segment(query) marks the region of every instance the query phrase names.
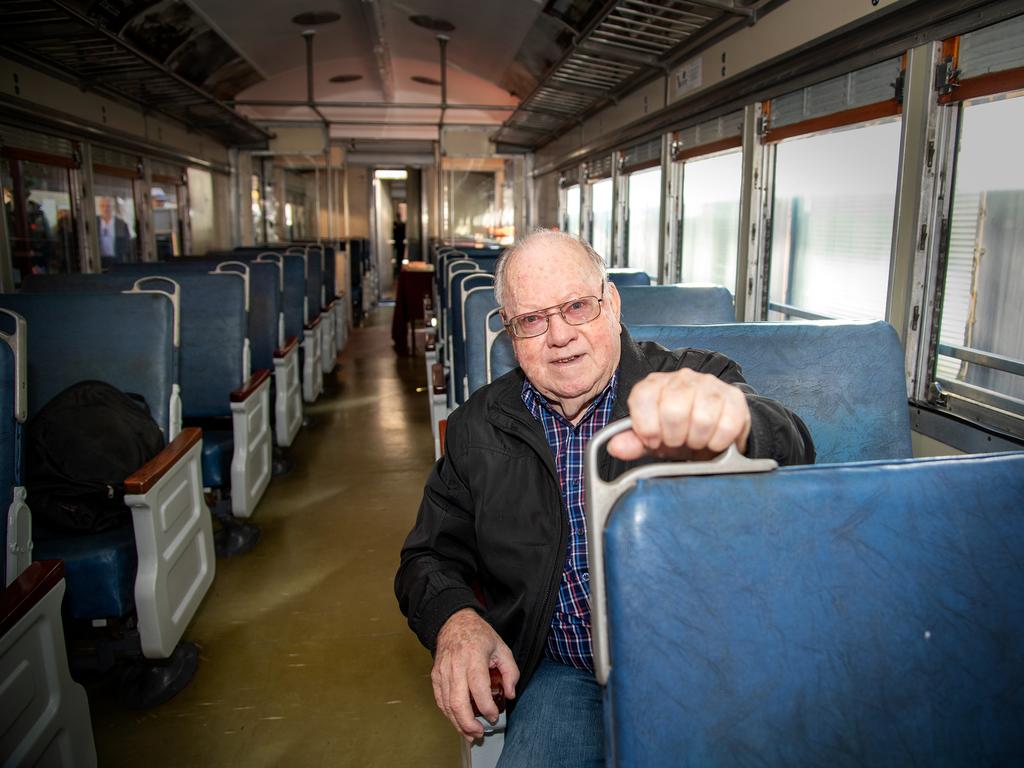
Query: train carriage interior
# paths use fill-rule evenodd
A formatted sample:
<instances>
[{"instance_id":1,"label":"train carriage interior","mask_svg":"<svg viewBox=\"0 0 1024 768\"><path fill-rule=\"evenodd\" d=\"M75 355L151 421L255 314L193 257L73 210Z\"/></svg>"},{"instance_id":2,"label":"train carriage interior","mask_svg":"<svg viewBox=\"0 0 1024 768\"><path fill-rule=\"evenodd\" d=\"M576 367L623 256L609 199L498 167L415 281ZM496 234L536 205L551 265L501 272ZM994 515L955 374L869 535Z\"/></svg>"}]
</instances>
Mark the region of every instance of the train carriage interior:
<instances>
[{"instance_id":1,"label":"train carriage interior","mask_svg":"<svg viewBox=\"0 0 1024 768\"><path fill-rule=\"evenodd\" d=\"M447 461L448 418L516 366L523 340L503 312L494 274L505 250L534 231L557 230L583 240L601 257L631 338L669 349L713 349L735 360L754 389L797 412L815 441L816 465L784 467L729 451L708 462L663 462L602 478L599 452L624 421L589 441L584 466L593 669L603 694L605 765L1024 765L1024 154L1024 3L1019 0L253 0L0 0L0 463L5 583L0 631L0 762L5 766L498 766L510 710L467 743L435 704L431 658L394 599L401 548L416 520L428 475ZM113 419L144 420L150 439L130 456Z\"/></svg>"}]
</instances>

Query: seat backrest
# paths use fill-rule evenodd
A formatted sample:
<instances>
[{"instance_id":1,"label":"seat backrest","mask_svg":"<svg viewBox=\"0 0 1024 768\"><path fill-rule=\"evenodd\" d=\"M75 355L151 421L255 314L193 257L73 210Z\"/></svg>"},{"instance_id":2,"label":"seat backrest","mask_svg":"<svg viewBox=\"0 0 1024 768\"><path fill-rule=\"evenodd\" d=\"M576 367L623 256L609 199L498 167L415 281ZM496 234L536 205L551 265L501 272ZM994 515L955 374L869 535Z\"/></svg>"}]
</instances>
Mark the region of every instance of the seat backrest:
<instances>
[{"instance_id":1,"label":"seat backrest","mask_svg":"<svg viewBox=\"0 0 1024 768\"><path fill-rule=\"evenodd\" d=\"M723 286L689 284L685 285L633 285L617 286L622 305L622 320L626 325L643 324L673 325L727 323L735 321L735 311L731 294Z\"/></svg>"},{"instance_id":2,"label":"seat backrest","mask_svg":"<svg viewBox=\"0 0 1024 768\"><path fill-rule=\"evenodd\" d=\"M611 766L739 765L755 760L758 765L1009 765L1024 753L1020 714L1024 709L1024 576L1019 555L1024 549L1024 451L1006 454L785 468L766 473L641 480L614 503L602 540L611 669L604 698Z\"/></svg>"},{"instance_id":3,"label":"seat backrest","mask_svg":"<svg viewBox=\"0 0 1024 768\"><path fill-rule=\"evenodd\" d=\"M479 285L469 288L466 292L464 308L466 372L470 395L487 382L487 337L488 315L499 308L494 294L493 281L489 284Z\"/></svg>"},{"instance_id":4,"label":"seat backrest","mask_svg":"<svg viewBox=\"0 0 1024 768\"><path fill-rule=\"evenodd\" d=\"M608 279L618 287L631 286L646 286L651 284L650 277L645 271L637 269L618 268L608 269Z\"/></svg>"},{"instance_id":5,"label":"seat backrest","mask_svg":"<svg viewBox=\"0 0 1024 768\"><path fill-rule=\"evenodd\" d=\"M814 440L818 463L910 458L912 452L902 348L895 330L885 322L808 321L788 323L756 323L690 326L629 326L630 335L637 341L654 341L669 349L694 348L707 349L722 353L740 365L747 381L761 394L785 404L805 421Z\"/></svg>"},{"instance_id":6,"label":"seat backrest","mask_svg":"<svg viewBox=\"0 0 1024 768\"><path fill-rule=\"evenodd\" d=\"M251 347L253 368L273 370L273 351L280 345L279 332L282 295L279 274L280 267L274 263L256 261L251 259L241 260L202 258L189 258L154 263L117 264L112 271L129 273L137 275L172 275L177 272L206 273L218 271L237 271L246 275L244 283L248 290L248 323L247 334Z\"/></svg>"},{"instance_id":7,"label":"seat backrest","mask_svg":"<svg viewBox=\"0 0 1024 768\"><path fill-rule=\"evenodd\" d=\"M669 285L665 286L626 286L617 289L621 300L621 321L629 327L635 324L671 325L729 323L735 321L731 294L724 287L709 285ZM492 380L512 369L516 364L511 340L506 333L501 333L494 340L489 353L492 376Z\"/></svg>"},{"instance_id":8,"label":"seat backrest","mask_svg":"<svg viewBox=\"0 0 1024 768\"><path fill-rule=\"evenodd\" d=\"M241 385L250 374L245 365L247 322L245 303L245 283L241 275L233 273L195 273L180 271L170 276L180 287L181 329L180 376L182 413L186 418L230 417L230 393ZM139 276L126 272L112 272L99 275L41 275L25 281L24 289L32 291L96 291L119 292L131 288Z\"/></svg>"},{"instance_id":9,"label":"seat backrest","mask_svg":"<svg viewBox=\"0 0 1024 768\"><path fill-rule=\"evenodd\" d=\"M143 395L151 413L167 439L172 437L172 399L176 401L178 378L178 350L175 344L175 312L171 300L162 294L148 293L137 294L68 292L64 293L0 294L0 306L18 313L25 319L27 327L27 378L28 400L27 414L29 418L57 394L72 384L89 379L105 381L124 391Z\"/></svg>"},{"instance_id":10,"label":"seat backrest","mask_svg":"<svg viewBox=\"0 0 1024 768\"><path fill-rule=\"evenodd\" d=\"M452 287L452 304L449 315L451 320L450 335L452 354L452 376L454 381L455 403L462 404L466 396L464 385L467 376L466 359L466 330L464 322L465 302L466 293L474 287L493 286L494 279L491 274L478 270L469 272L461 272L453 276Z\"/></svg>"}]
</instances>

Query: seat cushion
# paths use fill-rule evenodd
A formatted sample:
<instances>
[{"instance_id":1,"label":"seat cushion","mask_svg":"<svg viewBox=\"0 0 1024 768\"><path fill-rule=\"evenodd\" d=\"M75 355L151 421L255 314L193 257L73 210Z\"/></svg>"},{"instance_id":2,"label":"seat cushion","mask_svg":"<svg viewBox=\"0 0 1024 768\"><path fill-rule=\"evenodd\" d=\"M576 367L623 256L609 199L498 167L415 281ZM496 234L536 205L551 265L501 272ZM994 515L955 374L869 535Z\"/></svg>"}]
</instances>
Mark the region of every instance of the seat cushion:
<instances>
[{"instance_id":1,"label":"seat cushion","mask_svg":"<svg viewBox=\"0 0 1024 768\"><path fill-rule=\"evenodd\" d=\"M233 435L231 431L209 430L204 430L203 435L202 467L204 487L223 488L229 486L230 466L233 450Z\"/></svg>"},{"instance_id":2,"label":"seat cushion","mask_svg":"<svg viewBox=\"0 0 1024 768\"><path fill-rule=\"evenodd\" d=\"M134 611L134 586L137 569L137 552L132 526L124 526L99 533L34 542L33 557L37 560L59 559L64 561L67 588L64 604L66 613L75 619L123 618Z\"/></svg>"}]
</instances>

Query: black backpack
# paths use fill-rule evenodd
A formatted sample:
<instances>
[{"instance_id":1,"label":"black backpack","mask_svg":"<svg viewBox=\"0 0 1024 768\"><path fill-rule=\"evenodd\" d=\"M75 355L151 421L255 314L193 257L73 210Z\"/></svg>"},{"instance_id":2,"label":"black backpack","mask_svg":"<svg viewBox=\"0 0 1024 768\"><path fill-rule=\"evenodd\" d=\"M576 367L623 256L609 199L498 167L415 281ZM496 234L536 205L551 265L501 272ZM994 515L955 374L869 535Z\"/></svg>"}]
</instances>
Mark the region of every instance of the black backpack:
<instances>
[{"instance_id":1,"label":"black backpack","mask_svg":"<svg viewBox=\"0 0 1024 768\"><path fill-rule=\"evenodd\" d=\"M130 523L130 511L124 504L124 480L159 453L164 445L164 437L141 396L124 393L103 381L83 381L69 387L49 401L27 424L25 446L25 484L37 538L95 532Z\"/></svg>"}]
</instances>

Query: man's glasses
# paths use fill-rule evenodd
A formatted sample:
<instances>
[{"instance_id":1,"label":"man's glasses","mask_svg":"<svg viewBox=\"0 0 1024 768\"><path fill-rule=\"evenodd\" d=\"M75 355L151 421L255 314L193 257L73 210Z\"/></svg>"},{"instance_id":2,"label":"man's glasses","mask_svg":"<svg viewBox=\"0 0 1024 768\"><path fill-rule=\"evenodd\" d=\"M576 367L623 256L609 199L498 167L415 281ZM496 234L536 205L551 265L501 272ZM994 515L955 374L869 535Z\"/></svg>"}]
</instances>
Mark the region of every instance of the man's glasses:
<instances>
[{"instance_id":1,"label":"man's glasses","mask_svg":"<svg viewBox=\"0 0 1024 768\"><path fill-rule=\"evenodd\" d=\"M601 298L590 296L573 299L562 304L539 310L518 315L505 322L504 327L514 336L521 339L539 336L545 333L549 326L549 317L558 313L566 323L573 326L583 325L594 320L600 315L604 289L604 281L602 281Z\"/></svg>"}]
</instances>

